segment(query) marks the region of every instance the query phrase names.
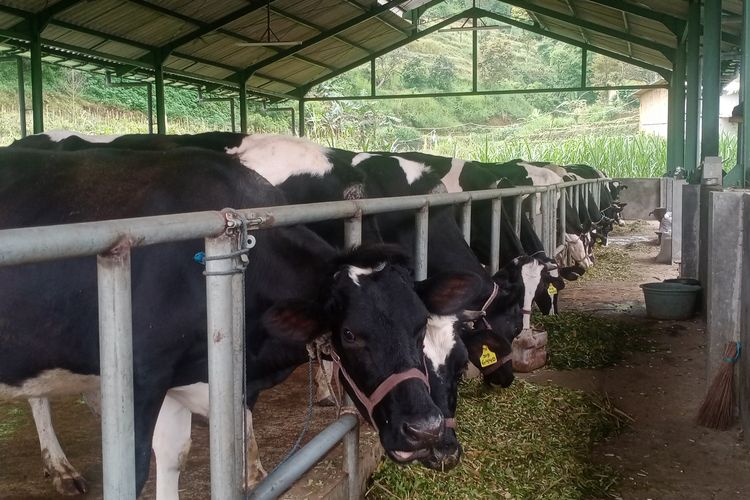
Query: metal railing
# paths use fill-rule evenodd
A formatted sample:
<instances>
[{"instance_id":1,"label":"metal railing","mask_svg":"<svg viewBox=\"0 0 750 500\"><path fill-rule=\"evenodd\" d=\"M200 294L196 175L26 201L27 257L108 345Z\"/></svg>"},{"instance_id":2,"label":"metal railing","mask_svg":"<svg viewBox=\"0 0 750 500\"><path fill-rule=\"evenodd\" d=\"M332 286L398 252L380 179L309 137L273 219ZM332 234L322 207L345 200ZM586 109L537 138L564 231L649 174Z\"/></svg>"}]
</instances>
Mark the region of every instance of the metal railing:
<instances>
[{"instance_id":1,"label":"metal railing","mask_svg":"<svg viewBox=\"0 0 750 500\"><path fill-rule=\"evenodd\" d=\"M0 267L75 257L97 255L101 389L103 487L104 499L135 499L135 486L132 325L130 252L132 248L162 243L205 238L208 363L209 368L211 497L215 499L238 499L242 497L244 442L243 402L244 356L244 275L236 272L237 262L226 257L239 251L243 231L237 231L239 222L243 217L251 230L345 218L346 245L350 247L361 242L362 216L404 210L416 210L415 279L426 279L429 207L461 205L461 229L467 242L471 236L471 203L477 201L492 200L490 272L494 274L499 268L499 240L503 198L514 198L514 230L520 235L521 197L539 193L542 197L542 240L548 255L554 251L557 232L556 216L560 206L562 230L565 222L565 197L571 189L576 208L581 190L598 198L602 179L570 182L551 186L530 186L467 192L344 201L235 210L214 211L4 230L0 231ZM359 433L357 417L346 414L330 425L273 472L252 493L252 499L275 498L286 490L343 438L344 444L344 466L348 476L348 495L350 499L360 498L358 441Z\"/></svg>"}]
</instances>

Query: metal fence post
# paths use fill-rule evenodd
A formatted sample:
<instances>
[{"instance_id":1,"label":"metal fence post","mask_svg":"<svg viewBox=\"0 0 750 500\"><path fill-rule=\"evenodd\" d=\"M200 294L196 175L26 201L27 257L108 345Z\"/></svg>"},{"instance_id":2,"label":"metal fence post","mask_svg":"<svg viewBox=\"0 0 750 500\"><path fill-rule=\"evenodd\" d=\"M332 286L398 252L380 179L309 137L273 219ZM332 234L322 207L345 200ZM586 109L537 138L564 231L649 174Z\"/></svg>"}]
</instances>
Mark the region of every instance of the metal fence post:
<instances>
[{"instance_id":1,"label":"metal fence post","mask_svg":"<svg viewBox=\"0 0 750 500\"><path fill-rule=\"evenodd\" d=\"M567 217L567 190L564 186L563 188L559 190L560 197L558 202L559 204L559 236L559 244L564 244L565 240L565 235L567 231L566 219Z\"/></svg>"},{"instance_id":2,"label":"metal fence post","mask_svg":"<svg viewBox=\"0 0 750 500\"><path fill-rule=\"evenodd\" d=\"M233 395L234 419L235 475L240 485L244 485L247 457L245 414L246 357L245 352L245 280L244 273L234 273L232 277L232 307L233 327L232 331L233 373Z\"/></svg>"},{"instance_id":3,"label":"metal fence post","mask_svg":"<svg viewBox=\"0 0 750 500\"><path fill-rule=\"evenodd\" d=\"M559 208L558 202L559 192L558 188L554 186L550 194L550 199L551 203L550 210L550 257L554 257L554 252L557 245L557 229L558 225L557 216Z\"/></svg>"},{"instance_id":4,"label":"metal fence post","mask_svg":"<svg viewBox=\"0 0 750 500\"><path fill-rule=\"evenodd\" d=\"M519 195L513 198L514 208L514 230L517 236L520 238L521 226L522 208L523 196Z\"/></svg>"},{"instance_id":5,"label":"metal fence post","mask_svg":"<svg viewBox=\"0 0 750 500\"><path fill-rule=\"evenodd\" d=\"M103 483L103 497L110 499L135 499L135 457L133 385L132 306L131 289L130 242L122 241L107 253L97 256L100 367Z\"/></svg>"},{"instance_id":6,"label":"metal fence post","mask_svg":"<svg viewBox=\"0 0 750 500\"><path fill-rule=\"evenodd\" d=\"M500 233L502 209L502 198L499 197L492 199L491 236L490 274L493 275L498 272L500 259Z\"/></svg>"},{"instance_id":7,"label":"metal fence post","mask_svg":"<svg viewBox=\"0 0 750 500\"><path fill-rule=\"evenodd\" d=\"M414 258L415 262L415 281L421 281L427 278L428 241L429 208L428 205L424 205L416 210L415 219L415 254Z\"/></svg>"},{"instance_id":8,"label":"metal fence post","mask_svg":"<svg viewBox=\"0 0 750 500\"><path fill-rule=\"evenodd\" d=\"M541 235L543 247L546 253L549 255L549 196L549 191L545 191L541 193Z\"/></svg>"},{"instance_id":9,"label":"metal fence post","mask_svg":"<svg viewBox=\"0 0 750 500\"><path fill-rule=\"evenodd\" d=\"M361 496L360 488L359 453L359 419L345 435L343 441L344 450L343 465L343 470L347 474L348 490L348 496L349 500L358 500ZM344 235L346 248L350 249L361 244L362 240L362 219L361 212L355 217L345 220L345 228ZM343 403L348 406L353 406L353 402L347 393Z\"/></svg>"},{"instance_id":10,"label":"metal fence post","mask_svg":"<svg viewBox=\"0 0 750 500\"><path fill-rule=\"evenodd\" d=\"M580 186L576 185L572 187L572 204L577 213L579 209L579 199L580 201L579 187Z\"/></svg>"},{"instance_id":11,"label":"metal fence post","mask_svg":"<svg viewBox=\"0 0 750 500\"><path fill-rule=\"evenodd\" d=\"M471 245L471 217L472 205L471 201L467 201L461 205L461 227L464 238L467 244Z\"/></svg>"},{"instance_id":12,"label":"metal fence post","mask_svg":"<svg viewBox=\"0 0 750 500\"><path fill-rule=\"evenodd\" d=\"M241 499L241 491L235 467L237 460L235 453L235 405L242 403L234 400L234 354L232 334L235 327L233 316L235 308L233 301L233 274L235 270L234 258L227 256L237 249L236 238L225 232L218 236L205 239L208 351L210 456L211 497L215 499Z\"/></svg>"}]
</instances>

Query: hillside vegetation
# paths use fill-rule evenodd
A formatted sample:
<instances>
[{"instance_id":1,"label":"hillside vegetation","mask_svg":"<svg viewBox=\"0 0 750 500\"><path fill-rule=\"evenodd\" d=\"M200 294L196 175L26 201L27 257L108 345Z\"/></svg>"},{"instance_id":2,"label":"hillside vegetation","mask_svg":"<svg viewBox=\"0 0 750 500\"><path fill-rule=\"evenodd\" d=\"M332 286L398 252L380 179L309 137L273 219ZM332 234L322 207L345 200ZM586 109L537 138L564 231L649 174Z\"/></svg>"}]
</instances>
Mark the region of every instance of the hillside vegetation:
<instances>
[{"instance_id":1,"label":"hillside vegetation","mask_svg":"<svg viewBox=\"0 0 750 500\"><path fill-rule=\"evenodd\" d=\"M638 103L631 91L592 92L588 91L461 97L309 102L306 109L306 135L321 144L357 150L419 150L485 161L504 161L514 158L565 163L589 163L614 176L659 176L665 171L666 140L638 133ZM45 129L66 129L89 133L103 134L147 132L146 91L142 88L119 88L108 86L102 76L55 66L44 65ZM478 63L477 84L479 90L574 87L581 83L581 49L514 28L478 31ZM471 56L472 32L437 32L376 59L376 92L380 95L472 90ZM165 96L169 133L188 133L211 130L231 130L228 102L198 102L196 92L168 87ZM644 84L656 81L658 75L590 52L587 59L587 84L594 85ZM19 137L15 63L0 63L0 145ZM309 93L313 96L367 95L370 90L370 68L369 63L319 85ZM289 133L291 116L285 112L266 110L253 103L249 115L249 132ZM449 0L427 11L421 22L432 25L470 6L468 0ZM524 11L493 2L481 2L480 6L517 19L526 20ZM724 158L733 158L737 141L726 137L722 144ZM27 104L30 108L30 89L27 77Z\"/></svg>"}]
</instances>

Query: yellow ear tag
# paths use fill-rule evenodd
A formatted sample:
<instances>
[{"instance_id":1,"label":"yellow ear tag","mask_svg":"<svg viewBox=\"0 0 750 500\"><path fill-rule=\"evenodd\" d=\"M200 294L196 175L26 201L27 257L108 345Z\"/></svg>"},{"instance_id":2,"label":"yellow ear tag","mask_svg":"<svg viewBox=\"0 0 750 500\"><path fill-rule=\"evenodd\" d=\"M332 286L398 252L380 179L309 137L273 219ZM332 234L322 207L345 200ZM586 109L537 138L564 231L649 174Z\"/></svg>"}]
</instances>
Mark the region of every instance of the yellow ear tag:
<instances>
[{"instance_id":1,"label":"yellow ear tag","mask_svg":"<svg viewBox=\"0 0 750 500\"><path fill-rule=\"evenodd\" d=\"M551 283L550 283L548 287L548 294L551 296L553 296L557 294L558 292L557 288Z\"/></svg>"},{"instance_id":2,"label":"yellow ear tag","mask_svg":"<svg viewBox=\"0 0 750 500\"><path fill-rule=\"evenodd\" d=\"M482 345L482 353L480 357L480 364L482 368L494 364L498 361L497 355L489 349L487 345Z\"/></svg>"}]
</instances>

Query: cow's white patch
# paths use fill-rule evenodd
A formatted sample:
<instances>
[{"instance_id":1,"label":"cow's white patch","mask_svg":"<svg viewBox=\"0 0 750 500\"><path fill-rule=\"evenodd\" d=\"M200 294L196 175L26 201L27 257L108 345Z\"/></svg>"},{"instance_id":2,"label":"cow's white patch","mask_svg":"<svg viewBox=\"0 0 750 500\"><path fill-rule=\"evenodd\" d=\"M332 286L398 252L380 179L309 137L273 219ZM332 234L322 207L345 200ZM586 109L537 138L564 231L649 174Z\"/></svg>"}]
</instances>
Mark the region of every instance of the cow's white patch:
<instances>
[{"instance_id":1,"label":"cow's white patch","mask_svg":"<svg viewBox=\"0 0 750 500\"><path fill-rule=\"evenodd\" d=\"M272 185L277 186L293 175L308 174L321 177L331 171L333 165L328 156L326 149L306 139L289 136L266 134L256 134L245 136L239 146L225 149L226 154L237 155L242 164L255 171L269 181Z\"/></svg>"},{"instance_id":2,"label":"cow's white patch","mask_svg":"<svg viewBox=\"0 0 750 500\"><path fill-rule=\"evenodd\" d=\"M362 162L374 156L373 154L369 153L359 153L353 157L351 164L352 166L356 166Z\"/></svg>"},{"instance_id":3,"label":"cow's white patch","mask_svg":"<svg viewBox=\"0 0 750 500\"><path fill-rule=\"evenodd\" d=\"M369 275L383 270L385 266L384 262L372 268L366 268L355 266L348 266L348 275L355 285L360 286L360 282L359 277Z\"/></svg>"},{"instance_id":4,"label":"cow's white patch","mask_svg":"<svg viewBox=\"0 0 750 500\"><path fill-rule=\"evenodd\" d=\"M172 398L168 392L162 403L153 434L152 445L156 461L156 499L161 500L179 500L179 477L188 456L191 445L191 425L192 415L190 410L183 405L176 399Z\"/></svg>"},{"instance_id":5,"label":"cow's white patch","mask_svg":"<svg viewBox=\"0 0 750 500\"><path fill-rule=\"evenodd\" d=\"M121 136L120 134L106 135L93 135L85 134L73 131L61 130L52 130L39 135L46 135L54 142L59 142L69 137L74 136L78 137L92 143L108 143Z\"/></svg>"},{"instance_id":6,"label":"cow's white patch","mask_svg":"<svg viewBox=\"0 0 750 500\"><path fill-rule=\"evenodd\" d=\"M401 168L405 173L408 184L412 184L424 174L430 172L431 170L429 166L423 163L410 160L397 156L392 157L397 159Z\"/></svg>"},{"instance_id":7,"label":"cow's white patch","mask_svg":"<svg viewBox=\"0 0 750 500\"><path fill-rule=\"evenodd\" d=\"M521 274L524 286L524 298L523 309L529 311L531 310L532 303L541 278L542 270L545 267L536 260L532 260L532 261L522 266L521 270ZM530 328L530 315L524 313L523 318L523 329L526 329Z\"/></svg>"},{"instance_id":8,"label":"cow's white patch","mask_svg":"<svg viewBox=\"0 0 750 500\"><path fill-rule=\"evenodd\" d=\"M424 350L425 357L429 360L433 368L437 373L441 366L445 365L447 359L455 345L454 326L457 320L456 316L450 316L430 315L428 318L424 342Z\"/></svg>"},{"instance_id":9,"label":"cow's white patch","mask_svg":"<svg viewBox=\"0 0 750 500\"><path fill-rule=\"evenodd\" d=\"M463 192L463 190L460 185L459 178L466 162L463 160L456 158L452 158L451 163L451 167L449 171L443 179L443 183L449 193Z\"/></svg>"},{"instance_id":10,"label":"cow's white patch","mask_svg":"<svg viewBox=\"0 0 750 500\"><path fill-rule=\"evenodd\" d=\"M50 369L42 372L35 377L27 379L20 386L0 384L0 399L8 399L40 397L45 397L57 395L73 395L99 389L99 375L85 375L77 374L65 369Z\"/></svg>"}]
</instances>

